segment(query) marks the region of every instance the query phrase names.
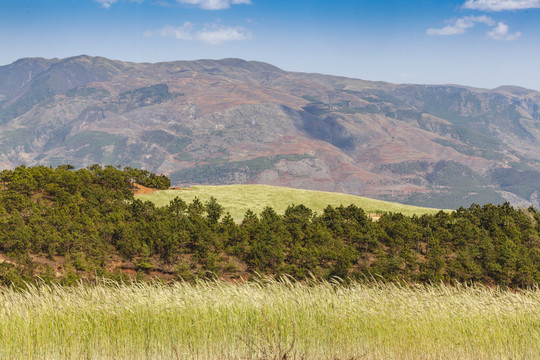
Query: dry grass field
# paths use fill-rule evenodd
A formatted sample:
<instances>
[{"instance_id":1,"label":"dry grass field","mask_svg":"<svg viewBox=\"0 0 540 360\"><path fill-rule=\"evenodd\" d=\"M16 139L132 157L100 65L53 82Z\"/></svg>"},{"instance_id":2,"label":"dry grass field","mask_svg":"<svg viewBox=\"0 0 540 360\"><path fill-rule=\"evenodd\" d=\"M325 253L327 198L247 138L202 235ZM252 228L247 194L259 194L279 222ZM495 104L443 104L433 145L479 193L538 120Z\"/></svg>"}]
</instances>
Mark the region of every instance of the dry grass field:
<instances>
[{"instance_id":1,"label":"dry grass field","mask_svg":"<svg viewBox=\"0 0 540 360\"><path fill-rule=\"evenodd\" d=\"M103 284L68 287L44 286L20 292L0 288L0 359L266 359L540 359L540 290L513 292L481 287L407 286L380 284L356 284L345 286L323 282L308 284L265 280L238 284L221 282L177 283L173 285L151 284Z\"/></svg>"}]
</instances>

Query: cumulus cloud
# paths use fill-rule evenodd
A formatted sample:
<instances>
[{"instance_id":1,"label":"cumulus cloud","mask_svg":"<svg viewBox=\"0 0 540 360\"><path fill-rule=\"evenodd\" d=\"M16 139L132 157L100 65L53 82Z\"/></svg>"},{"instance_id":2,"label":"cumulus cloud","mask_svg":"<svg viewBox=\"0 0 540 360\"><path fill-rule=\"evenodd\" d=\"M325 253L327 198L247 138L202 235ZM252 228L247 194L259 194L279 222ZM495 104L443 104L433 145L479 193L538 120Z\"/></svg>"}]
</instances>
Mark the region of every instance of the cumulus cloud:
<instances>
[{"instance_id":1,"label":"cumulus cloud","mask_svg":"<svg viewBox=\"0 0 540 360\"><path fill-rule=\"evenodd\" d=\"M467 0L462 7L467 9L471 9L485 11L494 11L496 12L508 10L520 10L525 9L540 8L540 0Z\"/></svg>"},{"instance_id":2,"label":"cumulus cloud","mask_svg":"<svg viewBox=\"0 0 540 360\"><path fill-rule=\"evenodd\" d=\"M231 5L244 4L251 4L251 0L176 0L181 4L191 5L199 7L206 10L220 10L230 8Z\"/></svg>"},{"instance_id":3,"label":"cumulus cloud","mask_svg":"<svg viewBox=\"0 0 540 360\"><path fill-rule=\"evenodd\" d=\"M510 41L518 39L521 35L521 32L516 32L512 34L509 34L509 26L501 22L498 22L497 26L487 33L488 36L496 40Z\"/></svg>"},{"instance_id":4,"label":"cumulus cloud","mask_svg":"<svg viewBox=\"0 0 540 360\"><path fill-rule=\"evenodd\" d=\"M234 27L216 24L200 29L196 29L196 25L190 22L185 22L182 26L178 27L168 26L156 31L148 31L143 34L147 37L158 36L173 38L180 40L195 40L207 43L207 44L216 45L226 42L231 41L247 40L251 39L251 32L243 27Z\"/></svg>"},{"instance_id":5,"label":"cumulus cloud","mask_svg":"<svg viewBox=\"0 0 540 360\"><path fill-rule=\"evenodd\" d=\"M433 28L427 29L426 33L429 35L457 35L466 33L468 29L472 28L478 24L484 24L492 27L492 30L487 32L488 36L493 39L498 40L510 41L518 39L522 33L518 31L512 34L509 33L509 26L502 22L497 23L491 18L482 14L482 16L468 16L457 19L450 24L442 28Z\"/></svg>"},{"instance_id":6,"label":"cumulus cloud","mask_svg":"<svg viewBox=\"0 0 540 360\"><path fill-rule=\"evenodd\" d=\"M484 15L480 16L468 16L460 18L456 20L452 23L442 28L430 28L425 32L429 35L455 35L462 34L466 33L467 29L474 27L476 24L481 23L491 26L495 25L495 21L487 16Z\"/></svg>"}]
</instances>

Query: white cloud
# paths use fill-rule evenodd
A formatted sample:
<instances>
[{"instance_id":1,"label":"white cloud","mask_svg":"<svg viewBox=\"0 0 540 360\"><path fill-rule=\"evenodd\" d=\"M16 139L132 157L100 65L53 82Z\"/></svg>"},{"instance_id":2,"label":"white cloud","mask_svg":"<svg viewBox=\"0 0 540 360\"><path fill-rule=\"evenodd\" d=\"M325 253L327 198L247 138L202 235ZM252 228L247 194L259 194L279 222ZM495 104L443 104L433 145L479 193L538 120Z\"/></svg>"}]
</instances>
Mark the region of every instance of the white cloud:
<instances>
[{"instance_id":1,"label":"white cloud","mask_svg":"<svg viewBox=\"0 0 540 360\"><path fill-rule=\"evenodd\" d=\"M181 27L166 26L159 30L155 31L146 31L144 34L145 37L157 36L174 38L180 40L193 40L193 34L194 24L189 22L185 22Z\"/></svg>"},{"instance_id":2,"label":"white cloud","mask_svg":"<svg viewBox=\"0 0 540 360\"><path fill-rule=\"evenodd\" d=\"M231 5L248 4L248 5L252 4L251 0L176 0L176 2L185 5L190 5L198 7L202 9L209 10L220 10L227 9L231 7ZM110 8L114 4L120 1L127 1L141 3L145 0L94 0L105 8ZM171 6L170 2L166 0L155 0L154 3L155 4L163 6Z\"/></svg>"},{"instance_id":3,"label":"white cloud","mask_svg":"<svg viewBox=\"0 0 540 360\"><path fill-rule=\"evenodd\" d=\"M168 26L156 31L146 31L143 35L147 37L158 36L174 38L180 40L195 40L204 42L208 44L215 45L230 41L248 40L251 39L251 32L243 27L234 27L215 24L207 28L197 30L194 24L186 21L182 26L178 27Z\"/></svg>"},{"instance_id":4,"label":"white cloud","mask_svg":"<svg viewBox=\"0 0 540 360\"><path fill-rule=\"evenodd\" d=\"M540 8L540 0L467 0L462 7L468 9L480 10L485 11L493 11L516 10L529 9L536 8Z\"/></svg>"},{"instance_id":5,"label":"white cloud","mask_svg":"<svg viewBox=\"0 0 540 360\"><path fill-rule=\"evenodd\" d=\"M521 32L515 32L514 34L510 34L508 33L509 29L508 25L505 24L501 22L499 22L496 27L493 28L492 31L487 32L487 35L492 38L496 40L510 41L518 39L521 35Z\"/></svg>"},{"instance_id":6,"label":"white cloud","mask_svg":"<svg viewBox=\"0 0 540 360\"><path fill-rule=\"evenodd\" d=\"M204 29L200 32L196 36L198 40L214 45L229 41L245 40L249 40L251 37L251 33L247 30L241 27L235 27L223 26L218 28L209 30L208 29Z\"/></svg>"},{"instance_id":7,"label":"white cloud","mask_svg":"<svg viewBox=\"0 0 540 360\"><path fill-rule=\"evenodd\" d=\"M117 0L94 0L99 3L105 8L110 8L111 5L117 2Z\"/></svg>"},{"instance_id":8,"label":"white cloud","mask_svg":"<svg viewBox=\"0 0 540 360\"><path fill-rule=\"evenodd\" d=\"M497 23L491 18L482 14L482 16L468 16L457 19L453 23L442 28L433 28L427 29L426 33L429 35L457 35L466 33L467 30L481 23L493 27L492 30L487 32L487 34L491 39L510 41L518 39L522 34L518 31L512 34L509 34L509 26L502 22Z\"/></svg>"},{"instance_id":9,"label":"white cloud","mask_svg":"<svg viewBox=\"0 0 540 360\"><path fill-rule=\"evenodd\" d=\"M177 0L180 4L193 5L199 7L206 10L220 10L229 8L231 5L244 4L251 4L251 0Z\"/></svg>"},{"instance_id":10,"label":"white cloud","mask_svg":"<svg viewBox=\"0 0 540 360\"><path fill-rule=\"evenodd\" d=\"M455 35L462 34L466 33L467 29L474 27L476 24L481 23L491 26L495 25L495 21L487 16L484 15L480 16L468 16L457 19L454 23L438 29L436 28L430 28L425 32L429 35Z\"/></svg>"},{"instance_id":11,"label":"white cloud","mask_svg":"<svg viewBox=\"0 0 540 360\"><path fill-rule=\"evenodd\" d=\"M99 3L105 8L110 8L112 4L116 3L119 0L94 0ZM145 0L130 0L128 1L133 2L141 3Z\"/></svg>"}]
</instances>

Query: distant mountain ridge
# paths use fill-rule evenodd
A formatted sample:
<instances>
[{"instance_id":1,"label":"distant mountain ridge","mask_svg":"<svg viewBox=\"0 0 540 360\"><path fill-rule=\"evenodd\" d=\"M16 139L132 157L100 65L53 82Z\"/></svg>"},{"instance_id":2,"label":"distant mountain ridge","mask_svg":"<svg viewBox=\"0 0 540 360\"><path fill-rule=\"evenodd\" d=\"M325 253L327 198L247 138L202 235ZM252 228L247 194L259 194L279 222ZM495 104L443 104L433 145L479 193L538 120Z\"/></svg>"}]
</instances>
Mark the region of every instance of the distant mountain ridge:
<instances>
[{"instance_id":1,"label":"distant mountain ridge","mask_svg":"<svg viewBox=\"0 0 540 360\"><path fill-rule=\"evenodd\" d=\"M488 90L455 85L401 85L317 74L287 72L266 63L234 59L162 62L154 64L124 62L82 55L65 59L22 59L0 68L0 167L9 168L22 164L57 165L67 163L80 167L98 163L140 167L170 176L174 185L253 183L342 192L425 206L448 208L508 200L519 206L540 205L540 92L511 86Z\"/></svg>"}]
</instances>

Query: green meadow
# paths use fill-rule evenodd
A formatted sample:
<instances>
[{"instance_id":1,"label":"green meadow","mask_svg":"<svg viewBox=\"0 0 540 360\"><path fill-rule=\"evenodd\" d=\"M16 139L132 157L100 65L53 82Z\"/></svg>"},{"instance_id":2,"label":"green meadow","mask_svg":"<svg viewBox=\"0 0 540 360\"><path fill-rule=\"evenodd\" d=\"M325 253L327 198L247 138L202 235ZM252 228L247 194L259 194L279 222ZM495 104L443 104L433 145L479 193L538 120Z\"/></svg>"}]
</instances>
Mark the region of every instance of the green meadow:
<instances>
[{"instance_id":1,"label":"green meadow","mask_svg":"<svg viewBox=\"0 0 540 360\"><path fill-rule=\"evenodd\" d=\"M0 359L8 359L303 359L412 359L540 359L540 293L537 289L513 292L481 287L455 286L416 286L356 283L346 286L324 282L310 283L262 280L246 283L206 282L167 285L146 283L81 285L71 287L49 286L31 287L24 291L15 291L8 288L0 288Z\"/></svg>"},{"instance_id":2,"label":"green meadow","mask_svg":"<svg viewBox=\"0 0 540 360\"><path fill-rule=\"evenodd\" d=\"M361 208L368 214L376 214L386 212L398 212L408 216L437 213L440 209L428 208L406 205L340 193L307 190L265 185L223 185L219 186L194 186L190 188L175 190L163 190L136 196L140 200L153 202L158 206L164 206L177 196L188 203L197 198L204 203L213 196L237 222L241 221L248 209L257 214L261 213L266 206L271 207L279 214L283 214L286 208L291 205L298 205L302 204L320 214L329 205L336 207L342 205L346 206L353 204Z\"/></svg>"}]
</instances>

